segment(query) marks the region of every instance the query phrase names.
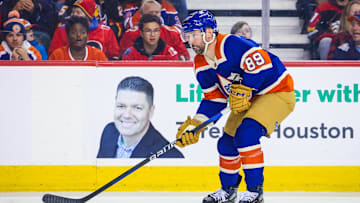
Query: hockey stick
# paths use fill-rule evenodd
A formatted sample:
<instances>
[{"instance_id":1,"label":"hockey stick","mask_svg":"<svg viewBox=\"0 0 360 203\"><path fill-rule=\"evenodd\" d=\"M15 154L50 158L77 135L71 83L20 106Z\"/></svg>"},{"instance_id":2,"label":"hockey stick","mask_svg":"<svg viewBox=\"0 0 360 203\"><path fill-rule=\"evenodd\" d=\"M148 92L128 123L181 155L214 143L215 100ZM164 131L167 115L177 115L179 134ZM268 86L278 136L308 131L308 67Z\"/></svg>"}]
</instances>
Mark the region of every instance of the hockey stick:
<instances>
[{"instance_id":1,"label":"hockey stick","mask_svg":"<svg viewBox=\"0 0 360 203\"><path fill-rule=\"evenodd\" d=\"M161 149L154 154L151 155L125 172L114 179L108 183L104 185L95 191L84 197L80 199L76 199L63 197L51 194L45 194L42 199L44 203L83 203L89 200L98 194L102 192L116 183L135 171L149 162L159 157L170 150L175 147L175 143L179 140L176 140L166 145ZM217 121L221 116L225 114L230 110L229 108L225 108L219 113L209 119L193 129L192 132L195 133L197 132L211 123Z\"/></svg>"}]
</instances>

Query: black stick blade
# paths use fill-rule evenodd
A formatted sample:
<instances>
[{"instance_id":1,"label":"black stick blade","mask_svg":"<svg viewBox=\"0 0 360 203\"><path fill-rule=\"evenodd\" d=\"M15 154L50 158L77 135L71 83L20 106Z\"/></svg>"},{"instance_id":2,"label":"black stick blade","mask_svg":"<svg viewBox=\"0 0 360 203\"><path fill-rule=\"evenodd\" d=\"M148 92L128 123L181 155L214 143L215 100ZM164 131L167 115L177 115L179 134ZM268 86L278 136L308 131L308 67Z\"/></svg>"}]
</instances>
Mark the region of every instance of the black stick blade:
<instances>
[{"instance_id":1,"label":"black stick blade","mask_svg":"<svg viewBox=\"0 0 360 203\"><path fill-rule=\"evenodd\" d=\"M44 203L82 203L86 202L81 199L74 199L63 197L58 196L50 194L45 194L42 199Z\"/></svg>"}]
</instances>

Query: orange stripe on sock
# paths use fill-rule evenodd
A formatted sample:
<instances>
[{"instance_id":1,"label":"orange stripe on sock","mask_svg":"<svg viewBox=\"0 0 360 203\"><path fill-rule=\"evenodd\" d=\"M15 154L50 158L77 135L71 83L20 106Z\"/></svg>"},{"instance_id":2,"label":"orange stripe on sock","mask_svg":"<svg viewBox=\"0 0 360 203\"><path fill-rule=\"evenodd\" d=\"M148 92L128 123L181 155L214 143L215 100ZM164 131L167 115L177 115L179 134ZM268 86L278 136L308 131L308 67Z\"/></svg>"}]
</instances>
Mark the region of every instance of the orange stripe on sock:
<instances>
[{"instance_id":1,"label":"orange stripe on sock","mask_svg":"<svg viewBox=\"0 0 360 203\"><path fill-rule=\"evenodd\" d=\"M242 162L243 165L252 164L260 164L264 163L263 152L261 151L259 151L254 154L244 157L241 158Z\"/></svg>"},{"instance_id":2,"label":"orange stripe on sock","mask_svg":"<svg viewBox=\"0 0 360 203\"><path fill-rule=\"evenodd\" d=\"M230 170L237 170L241 168L241 159L242 158L238 157L234 159L226 159L220 156L220 164L219 164L221 168L227 169Z\"/></svg>"},{"instance_id":3,"label":"orange stripe on sock","mask_svg":"<svg viewBox=\"0 0 360 203\"><path fill-rule=\"evenodd\" d=\"M261 147L254 149L248 151L240 152L239 153L241 157L245 157L250 156L257 153L261 151Z\"/></svg>"}]
</instances>

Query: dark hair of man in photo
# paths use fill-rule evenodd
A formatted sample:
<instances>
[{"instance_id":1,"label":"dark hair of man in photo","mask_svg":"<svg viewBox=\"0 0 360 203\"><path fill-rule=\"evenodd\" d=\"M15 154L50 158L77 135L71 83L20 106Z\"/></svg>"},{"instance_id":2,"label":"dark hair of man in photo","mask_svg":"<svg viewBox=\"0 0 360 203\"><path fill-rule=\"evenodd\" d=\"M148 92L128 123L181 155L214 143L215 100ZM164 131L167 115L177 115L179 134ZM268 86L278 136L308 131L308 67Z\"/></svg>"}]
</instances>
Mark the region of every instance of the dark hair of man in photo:
<instances>
[{"instance_id":1,"label":"dark hair of man in photo","mask_svg":"<svg viewBox=\"0 0 360 203\"><path fill-rule=\"evenodd\" d=\"M138 92L142 92L146 94L146 96L148 103L150 107L153 106L154 89L153 88L152 84L151 84L146 80L140 77L135 76L132 76L128 77L123 80L118 84L117 91L118 92L121 90L130 90Z\"/></svg>"}]
</instances>

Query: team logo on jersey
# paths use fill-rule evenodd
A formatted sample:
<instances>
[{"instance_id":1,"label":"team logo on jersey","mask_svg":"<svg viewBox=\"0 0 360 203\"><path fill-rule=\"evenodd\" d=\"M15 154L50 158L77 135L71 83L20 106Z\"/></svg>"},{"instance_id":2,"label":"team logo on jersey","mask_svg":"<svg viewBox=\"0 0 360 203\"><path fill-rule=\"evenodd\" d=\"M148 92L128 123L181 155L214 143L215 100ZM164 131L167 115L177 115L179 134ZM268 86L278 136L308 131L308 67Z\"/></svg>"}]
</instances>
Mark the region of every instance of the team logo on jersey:
<instances>
[{"instance_id":1,"label":"team logo on jersey","mask_svg":"<svg viewBox=\"0 0 360 203\"><path fill-rule=\"evenodd\" d=\"M231 90L231 84L232 84L231 80L228 79L218 74L217 75L221 86L220 90L221 88L222 92L228 96L230 94Z\"/></svg>"},{"instance_id":2,"label":"team logo on jersey","mask_svg":"<svg viewBox=\"0 0 360 203\"><path fill-rule=\"evenodd\" d=\"M230 75L230 76L227 77L227 79L233 81L234 82L241 83L242 79L242 78L239 73L233 73L233 71Z\"/></svg>"},{"instance_id":3,"label":"team logo on jersey","mask_svg":"<svg viewBox=\"0 0 360 203\"><path fill-rule=\"evenodd\" d=\"M171 56L174 56L178 54L178 52L172 47L171 46L168 50L168 51Z\"/></svg>"}]
</instances>

